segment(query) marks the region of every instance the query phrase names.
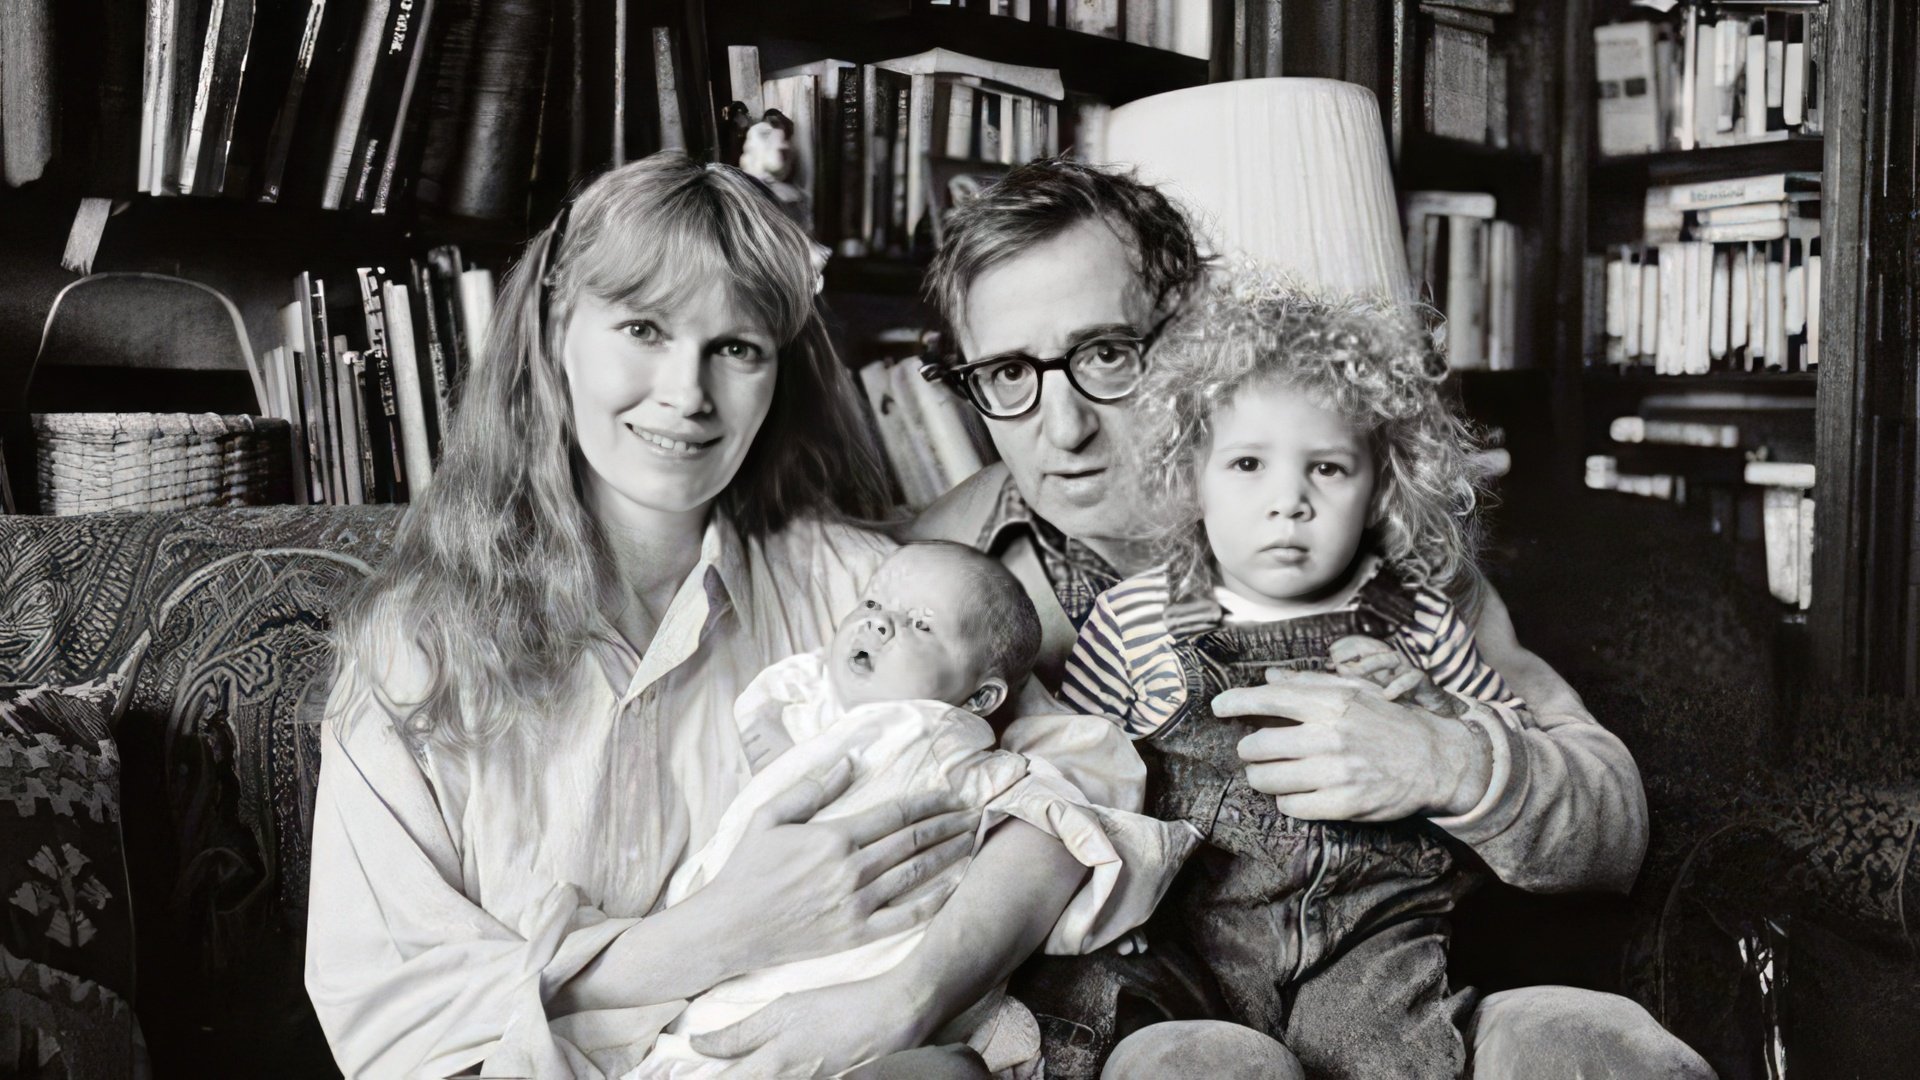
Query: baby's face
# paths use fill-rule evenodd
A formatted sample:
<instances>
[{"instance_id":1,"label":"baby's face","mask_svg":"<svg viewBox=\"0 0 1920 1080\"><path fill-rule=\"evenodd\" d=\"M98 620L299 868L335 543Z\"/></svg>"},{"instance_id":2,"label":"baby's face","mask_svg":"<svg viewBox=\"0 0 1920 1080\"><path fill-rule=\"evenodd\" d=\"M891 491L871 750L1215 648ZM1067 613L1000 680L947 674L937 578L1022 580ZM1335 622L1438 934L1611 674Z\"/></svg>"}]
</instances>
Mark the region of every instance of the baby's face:
<instances>
[{"instance_id":1,"label":"baby's face","mask_svg":"<svg viewBox=\"0 0 1920 1080\"><path fill-rule=\"evenodd\" d=\"M1345 584L1368 526L1376 485L1376 466L1368 440L1355 426L1305 392L1275 383L1249 385L1215 415L1212 443L1200 467L1199 485L1205 530L1226 587L1248 598L1279 603L1316 601Z\"/></svg>"},{"instance_id":2,"label":"baby's face","mask_svg":"<svg viewBox=\"0 0 1920 1080\"><path fill-rule=\"evenodd\" d=\"M970 588L971 576L958 561L927 548L902 548L883 563L868 584L858 605L841 621L828 653L828 672L838 698L845 707L881 701L928 699L962 706L986 678L986 643L977 638L965 613L981 600Z\"/></svg>"}]
</instances>

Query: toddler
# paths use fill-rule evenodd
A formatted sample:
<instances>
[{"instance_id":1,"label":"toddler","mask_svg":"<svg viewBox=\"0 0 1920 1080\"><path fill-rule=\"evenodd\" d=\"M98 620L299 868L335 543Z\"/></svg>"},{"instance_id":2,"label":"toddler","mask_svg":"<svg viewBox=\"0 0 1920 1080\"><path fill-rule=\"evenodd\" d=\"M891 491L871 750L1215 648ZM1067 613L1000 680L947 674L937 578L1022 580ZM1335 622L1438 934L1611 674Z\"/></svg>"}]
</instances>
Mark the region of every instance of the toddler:
<instances>
[{"instance_id":1,"label":"toddler","mask_svg":"<svg viewBox=\"0 0 1920 1080\"><path fill-rule=\"evenodd\" d=\"M1171 893L1179 921L1216 977L1235 1019L1283 1041L1314 1077L1453 1078L1465 1067L1460 1020L1472 1004L1446 981L1448 914L1466 884L1439 830L1423 819L1379 824L1303 821L1279 813L1274 798L1249 788L1235 745L1258 725L1212 715L1210 702L1225 689L1263 684L1269 668L1329 670L1378 682L1388 694L1458 718L1468 698L1512 709L1520 705L1483 659L1448 594L1474 580L1472 515L1477 485L1468 430L1439 397L1442 368L1411 319L1383 308L1313 299L1250 273L1210 286L1157 350L1138 405L1151 502L1168 513L1165 563L1101 595L1070 658L1062 694L1071 705L1117 718L1148 762L1148 811L1193 825L1205 838Z\"/></svg>"},{"instance_id":2,"label":"toddler","mask_svg":"<svg viewBox=\"0 0 1920 1080\"><path fill-rule=\"evenodd\" d=\"M735 716L755 774L723 814L713 838L678 870L667 888L669 906L700 887L722 867L761 806L805 776L822 774L841 760L852 760L855 775L849 790L813 818L826 821L932 789L952 789L985 813L980 833L1000 819L1014 816L1059 837L1094 874L1096 888L1082 891L1074 903L1098 907L1113 887L1120 858L1080 792L1044 761L996 748L996 731L982 718L997 714L1027 677L1039 650L1041 631L1034 608L1016 579L997 562L959 544L918 542L902 548L882 563L826 649L777 662L758 675L736 701ZM686 1037L732 1024L785 994L871 977L903 961L924 934L914 929L846 951L768 968L726 981L693 1001L660 1039L637 1076L705 1076L723 1064L699 1057ZM944 1034L970 1042L995 1072L1037 1057L1038 1028L1026 1010L997 993L965 1014ZM964 859L923 888L948 888L964 871Z\"/></svg>"}]
</instances>

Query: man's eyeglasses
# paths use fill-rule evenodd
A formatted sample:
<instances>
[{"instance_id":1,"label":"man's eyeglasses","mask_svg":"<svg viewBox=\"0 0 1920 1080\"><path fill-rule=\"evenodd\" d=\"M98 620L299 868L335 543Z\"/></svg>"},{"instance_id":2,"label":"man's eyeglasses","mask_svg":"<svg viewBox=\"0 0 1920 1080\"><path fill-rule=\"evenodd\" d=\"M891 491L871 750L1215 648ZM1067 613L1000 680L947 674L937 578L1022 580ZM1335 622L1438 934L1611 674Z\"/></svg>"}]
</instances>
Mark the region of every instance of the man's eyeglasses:
<instances>
[{"instance_id":1,"label":"man's eyeglasses","mask_svg":"<svg viewBox=\"0 0 1920 1080\"><path fill-rule=\"evenodd\" d=\"M1022 354L1008 354L945 368L930 364L921 373L930 381L946 380L958 385L977 409L988 418L1006 420L1021 418L1038 406L1044 373L1055 370L1062 371L1075 391L1092 402L1107 404L1124 400L1137 389L1147 373L1147 354L1169 320L1164 318L1145 335L1106 334L1083 341L1058 358L1042 359Z\"/></svg>"}]
</instances>

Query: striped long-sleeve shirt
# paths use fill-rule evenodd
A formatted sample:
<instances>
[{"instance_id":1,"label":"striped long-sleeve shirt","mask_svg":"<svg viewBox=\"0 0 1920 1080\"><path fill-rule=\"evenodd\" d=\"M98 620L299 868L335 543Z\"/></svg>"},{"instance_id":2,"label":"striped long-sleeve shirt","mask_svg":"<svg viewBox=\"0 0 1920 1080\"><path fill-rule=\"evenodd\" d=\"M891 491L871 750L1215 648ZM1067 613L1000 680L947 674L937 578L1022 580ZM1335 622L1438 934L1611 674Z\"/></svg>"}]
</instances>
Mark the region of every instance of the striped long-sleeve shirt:
<instances>
[{"instance_id":1,"label":"striped long-sleeve shirt","mask_svg":"<svg viewBox=\"0 0 1920 1080\"><path fill-rule=\"evenodd\" d=\"M1061 696L1070 706L1115 718L1134 739L1149 735L1173 718L1187 699L1189 681L1177 644L1180 635L1168 617L1170 594L1165 568L1157 568L1128 579L1100 595L1080 633L1066 667ZM1477 649L1470 629L1444 594L1429 587L1412 588L1414 618L1397 626L1389 643L1445 690L1462 697L1519 708L1522 704ZM1232 596L1224 606L1228 621L1239 621L1232 614ZM1359 591L1348 605L1358 603Z\"/></svg>"}]
</instances>

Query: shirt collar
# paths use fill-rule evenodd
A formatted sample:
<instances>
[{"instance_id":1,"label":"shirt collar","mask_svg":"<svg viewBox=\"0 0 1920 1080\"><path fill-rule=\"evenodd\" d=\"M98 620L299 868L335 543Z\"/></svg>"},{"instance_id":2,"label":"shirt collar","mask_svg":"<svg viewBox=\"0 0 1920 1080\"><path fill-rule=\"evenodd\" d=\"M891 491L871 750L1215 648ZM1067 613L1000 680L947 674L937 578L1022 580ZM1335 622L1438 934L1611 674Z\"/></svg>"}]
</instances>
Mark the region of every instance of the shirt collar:
<instances>
[{"instance_id":1,"label":"shirt collar","mask_svg":"<svg viewBox=\"0 0 1920 1080\"><path fill-rule=\"evenodd\" d=\"M734 609L750 589L749 564L743 539L726 515L716 509L710 516L703 534L699 559L677 591L644 654L638 654L609 624L593 642L590 649L615 693L629 700L692 656L717 621ZM688 587L697 579L702 586L697 595ZM697 613L688 605L699 605Z\"/></svg>"},{"instance_id":2,"label":"shirt collar","mask_svg":"<svg viewBox=\"0 0 1920 1080\"><path fill-rule=\"evenodd\" d=\"M1011 531L1024 530L1048 553L1058 558L1085 565L1115 580L1121 577L1102 556L1083 543L1073 540L1035 512L1021 494L1010 472L1006 477L996 505L983 530L979 545L982 550L992 553L999 552Z\"/></svg>"}]
</instances>

